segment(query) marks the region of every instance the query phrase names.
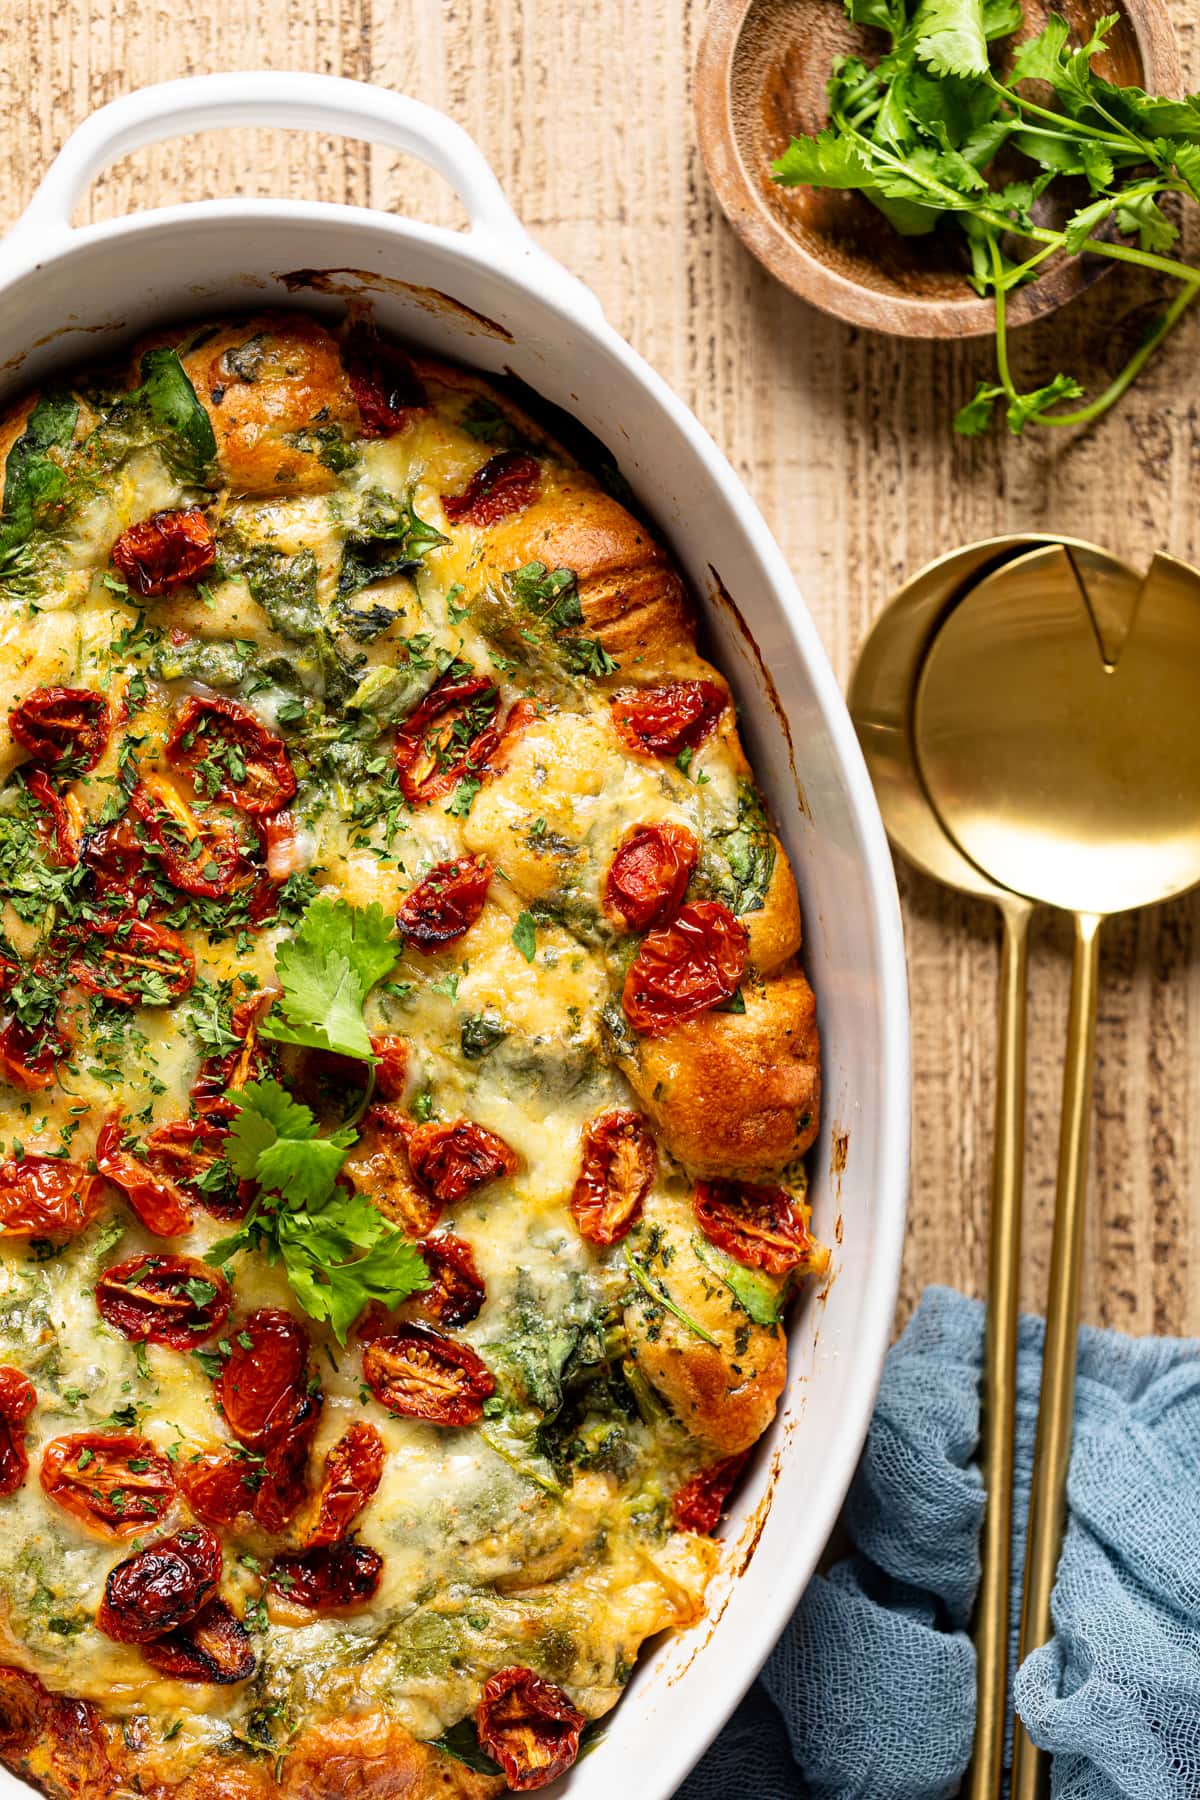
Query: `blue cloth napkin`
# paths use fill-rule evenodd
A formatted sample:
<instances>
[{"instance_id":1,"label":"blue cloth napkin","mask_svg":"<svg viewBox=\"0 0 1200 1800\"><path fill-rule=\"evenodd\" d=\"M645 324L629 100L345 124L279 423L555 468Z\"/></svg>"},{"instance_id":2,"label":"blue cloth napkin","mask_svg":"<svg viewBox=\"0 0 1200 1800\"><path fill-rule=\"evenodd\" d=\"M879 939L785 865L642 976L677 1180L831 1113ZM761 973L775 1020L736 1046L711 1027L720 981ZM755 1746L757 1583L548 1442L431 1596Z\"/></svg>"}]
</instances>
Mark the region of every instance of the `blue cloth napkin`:
<instances>
[{"instance_id":1,"label":"blue cloth napkin","mask_svg":"<svg viewBox=\"0 0 1200 1800\"><path fill-rule=\"evenodd\" d=\"M978 1437L983 1308L949 1289L930 1288L887 1361L879 1401L843 1520L854 1552L815 1577L758 1681L716 1743L676 1795L682 1800L951 1800L969 1762L974 1722L974 1654L967 1634L978 1577L983 1491L974 1460ZM1053 1600L1055 1638L1028 1658L1015 1677L1014 1702L1036 1742L1053 1752L1052 1800L1196 1800L1200 1795L1200 1343L1132 1337L1086 1329L1080 1334L1076 1426L1069 1485L1070 1518ZM1014 1583L1019 1589L1040 1377L1043 1321L1021 1321L1017 1424Z\"/></svg>"}]
</instances>

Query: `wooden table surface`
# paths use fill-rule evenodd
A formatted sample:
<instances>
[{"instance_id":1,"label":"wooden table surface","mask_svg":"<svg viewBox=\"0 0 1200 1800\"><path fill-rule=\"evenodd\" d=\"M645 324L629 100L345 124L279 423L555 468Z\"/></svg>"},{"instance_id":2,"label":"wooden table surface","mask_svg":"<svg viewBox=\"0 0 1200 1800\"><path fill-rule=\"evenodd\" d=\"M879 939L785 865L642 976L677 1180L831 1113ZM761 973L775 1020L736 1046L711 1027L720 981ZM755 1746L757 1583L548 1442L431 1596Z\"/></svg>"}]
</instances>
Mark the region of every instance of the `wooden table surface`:
<instances>
[{"instance_id":1,"label":"wooden table surface","mask_svg":"<svg viewBox=\"0 0 1200 1800\"><path fill-rule=\"evenodd\" d=\"M785 293L743 252L714 204L694 141L689 80L706 8L692 0L212 0L198 10L133 0L0 0L6 49L0 68L0 227L15 219L64 136L95 107L140 84L214 70L292 67L375 81L445 108L476 137L532 233L597 291L612 321L690 404L731 458L781 540L843 682L870 622L903 577L951 546L1003 531L1057 529L1098 540L1142 567L1156 547L1200 561L1200 430L1194 372L1200 317L1187 321L1116 414L1089 433L957 441L949 430L953 407L990 368L988 345L904 344L846 328ZM1200 1062L1188 1056L1200 1016L1200 897L1109 925L1103 953L1085 1317L1134 1332L1200 1333L1200 1234L1190 1212L1200 1173ZM913 999L915 1081L913 1191L901 1311L934 1279L979 1292L985 1277L997 937L994 914L901 869ZM87 213L94 218L179 199L256 193L371 204L453 224L462 217L436 179L383 151L323 138L246 132L191 139L123 161L96 185ZM1036 926L1031 977L1025 1303L1038 1306L1045 1286L1069 960L1068 933L1045 917ZM1098 380L1137 340L1154 295L1115 275L1082 301L1016 341L1018 378L1064 365ZM1194 75L1193 21L1174 8L1186 66Z\"/></svg>"}]
</instances>

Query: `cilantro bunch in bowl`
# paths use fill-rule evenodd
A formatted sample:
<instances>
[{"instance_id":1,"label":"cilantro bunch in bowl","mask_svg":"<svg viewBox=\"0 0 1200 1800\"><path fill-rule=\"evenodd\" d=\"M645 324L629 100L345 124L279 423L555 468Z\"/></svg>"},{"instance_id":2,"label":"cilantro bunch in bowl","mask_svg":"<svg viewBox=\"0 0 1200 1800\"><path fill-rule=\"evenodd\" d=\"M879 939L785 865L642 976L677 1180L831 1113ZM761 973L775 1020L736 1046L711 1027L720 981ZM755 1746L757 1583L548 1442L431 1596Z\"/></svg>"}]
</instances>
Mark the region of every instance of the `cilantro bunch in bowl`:
<instances>
[{"instance_id":1,"label":"cilantro bunch in bowl","mask_svg":"<svg viewBox=\"0 0 1200 1800\"><path fill-rule=\"evenodd\" d=\"M1200 290L1200 270L1169 255L1179 231L1159 202L1172 193L1200 202L1200 96L1177 102L1103 80L1093 66L1119 16L1100 18L1088 42L1072 47L1067 21L1052 13L1042 33L1019 45L1002 73L1003 44L1025 23L1020 0L844 0L852 22L884 31L891 46L873 67L855 56L836 60L828 86L829 125L816 135L796 137L772 168L777 183L860 191L906 237L948 228L964 234L974 288L995 301L997 371L956 414L955 429L966 435L980 435L1000 407L1017 435L1029 425L1078 426L1098 417L1118 400ZM1076 377L1064 372L1029 392L1017 389L1009 361L1005 298L1019 285L1037 280L1048 260L1059 252L1135 264L1180 281L1178 292L1118 374L1089 401ZM1079 203L1060 227L1042 223L1033 210L1046 191L1069 181Z\"/></svg>"}]
</instances>

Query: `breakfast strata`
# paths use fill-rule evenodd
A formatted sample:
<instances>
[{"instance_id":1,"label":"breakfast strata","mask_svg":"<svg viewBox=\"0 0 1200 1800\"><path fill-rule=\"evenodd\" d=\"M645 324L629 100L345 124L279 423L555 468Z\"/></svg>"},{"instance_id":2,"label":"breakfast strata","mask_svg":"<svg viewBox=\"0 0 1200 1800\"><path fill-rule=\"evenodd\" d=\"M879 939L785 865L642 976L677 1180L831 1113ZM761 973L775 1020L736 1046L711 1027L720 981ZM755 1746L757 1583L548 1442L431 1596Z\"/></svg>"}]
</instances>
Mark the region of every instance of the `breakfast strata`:
<instances>
[{"instance_id":1,"label":"breakfast strata","mask_svg":"<svg viewBox=\"0 0 1200 1800\"><path fill-rule=\"evenodd\" d=\"M829 1257L811 1238L801 1159L818 1130L818 1047L795 885L741 749L727 683L696 651L687 599L665 554L619 500L509 397L467 371L406 354L359 319L335 334L301 314L273 314L156 334L122 365L45 387L6 417L0 553L4 720L0 733L0 1241L0 1757L48 1795L250 1800L255 1796L479 1796L541 1788L570 1766L653 1634L698 1619L720 1549L710 1533L785 1381L784 1303Z\"/></svg>"}]
</instances>

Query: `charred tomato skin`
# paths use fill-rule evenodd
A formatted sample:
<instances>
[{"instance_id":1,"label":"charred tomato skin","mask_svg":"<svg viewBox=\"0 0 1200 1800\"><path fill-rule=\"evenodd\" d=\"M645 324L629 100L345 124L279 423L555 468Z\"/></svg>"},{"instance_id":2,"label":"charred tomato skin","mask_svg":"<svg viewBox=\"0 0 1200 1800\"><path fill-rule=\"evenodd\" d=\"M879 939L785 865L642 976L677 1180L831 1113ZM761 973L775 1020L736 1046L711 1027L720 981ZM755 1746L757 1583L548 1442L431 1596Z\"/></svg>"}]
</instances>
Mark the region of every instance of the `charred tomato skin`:
<instances>
[{"instance_id":1,"label":"charred tomato skin","mask_svg":"<svg viewBox=\"0 0 1200 1800\"><path fill-rule=\"evenodd\" d=\"M444 1124L432 1121L414 1128L408 1137L408 1158L413 1174L424 1189L442 1206L454 1205L477 1189L498 1178L514 1173L520 1164L516 1154L502 1138L471 1120L461 1119Z\"/></svg>"},{"instance_id":2,"label":"charred tomato skin","mask_svg":"<svg viewBox=\"0 0 1200 1800\"><path fill-rule=\"evenodd\" d=\"M161 511L125 529L112 546L112 561L130 589L143 598L162 596L194 581L215 562L216 541L212 528L201 509L192 507Z\"/></svg>"},{"instance_id":3,"label":"charred tomato skin","mask_svg":"<svg viewBox=\"0 0 1200 1800\"><path fill-rule=\"evenodd\" d=\"M172 1463L159 1454L151 1441L130 1433L83 1432L56 1437L44 1448L40 1470L41 1487L48 1498L94 1534L117 1542L161 1521L174 1500L176 1485Z\"/></svg>"},{"instance_id":4,"label":"charred tomato skin","mask_svg":"<svg viewBox=\"0 0 1200 1800\"><path fill-rule=\"evenodd\" d=\"M699 857L699 845L691 830L668 821L635 826L622 840L609 867L605 887L605 909L622 920L628 930L642 932L667 921L679 907Z\"/></svg>"},{"instance_id":5,"label":"charred tomato skin","mask_svg":"<svg viewBox=\"0 0 1200 1800\"><path fill-rule=\"evenodd\" d=\"M803 1264L814 1245L804 1219L785 1188L728 1180L697 1182L693 1195L694 1212L703 1232L715 1245L743 1264L780 1277Z\"/></svg>"},{"instance_id":6,"label":"charred tomato skin","mask_svg":"<svg viewBox=\"0 0 1200 1800\"><path fill-rule=\"evenodd\" d=\"M622 997L623 1008L631 1026L645 1035L658 1035L729 1000L736 991L747 967L749 940L745 926L719 901L700 901L682 906L670 922L647 933L626 976Z\"/></svg>"},{"instance_id":7,"label":"charred tomato skin","mask_svg":"<svg viewBox=\"0 0 1200 1800\"><path fill-rule=\"evenodd\" d=\"M108 1574L96 1622L98 1630L115 1641L142 1644L167 1634L193 1618L215 1597L222 1572L222 1553L219 1539L204 1525L193 1525L159 1539L115 1566Z\"/></svg>"},{"instance_id":8,"label":"charred tomato skin","mask_svg":"<svg viewBox=\"0 0 1200 1800\"><path fill-rule=\"evenodd\" d=\"M202 1344L227 1321L231 1305L231 1288L221 1271L195 1258L145 1253L106 1268L96 1281L94 1290L97 1307L106 1324L131 1341L152 1343L185 1352ZM195 1298L202 1288L209 1289L209 1297ZM195 1292L187 1293L189 1283Z\"/></svg>"},{"instance_id":9,"label":"charred tomato skin","mask_svg":"<svg viewBox=\"0 0 1200 1800\"><path fill-rule=\"evenodd\" d=\"M123 1116L118 1106L107 1114L98 1133L94 1156L97 1168L103 1177L121 1190L140 1223L154 1235L169 1238L181 1236L189 1230L192 1222L191 1211L184 1196L173 1181L126 1148Z\"/></svg>"},{"instance_id":10,"label":"charred tomato skin","mask_svg":"<svg viewBox=\"0 0 1200 1800\"><path fill-rule=\"evenodd\" d=\"M301 1418L307 1396L309 1342L306 1328L291 1314L279 1308L259 1308L242 1320L232 1339L231 1355L225 1359L215 1384L216 1401L233 1434L248 1450L264 1451Z\"/></svg>"},{"instance_id":11,"label":"charred tomato skin","mask_svg":"<svg viewBox=\"0 0 1200 1800\"><path fill-rule=\"evenodd\" d=\"M413 363L404 351L365 326L350 330L342 347L341 356L353 397L360 413L363 435L369 437L386 436L403 429L411 414L427 405L428 396Z\"/></svg>"},{"instance_id":12,"label":"charred tomato skin","mask_svg":"<svg viewBox=\"0 0 1200 1800\"><path fill-rule=\"evenodd\" d=\"M384 1560L376 1550L352 1540L344 1540L297 1554L283 1554L275 1558L268 1573L267 1584L270 1590L291 1605L319 1613L341 1611L361 1605L372 1598L379 1587Z\"/></svg>"},{"instance_id":13,"label":"charred tomato skin","mask_svg":"<svg viewBox=\"0 0 1200 1800\"><path fill-rule=\"evenodd\" d=\"M131 917L95 920L90 926L77 928L69 935L78 945L68 966L69 977L86 990L119 1005L165 1004L180 998L192 988L195 978L195 957L183 938L168 927ZM145 988L138 985L138 969L156 970L163 983L162 993L147 999Z\"/></svg>"},{"instance_id":14,"label":"charred tomato skin","mask_svg":"<svg viewBox=\"0 0 1200 1800\"><path fill-rule=\"evenodd\" d=\"M28 1377L16 1367L0 1365L0 1497L11 1495L23 1485L29 1466L26 1445L26 1422L36 1406L36 1392Z\"/></svg>"},{"instance_id":15,"label":"charred tomato skin","mask_svg":"<svg viewBox=\"0 0 1200 1800\"><path fill-rule=\"evenodd\" d=\"M716 1528L731 1492L749 1456L749 1451L744 1451L700 1470L678 1489L672 1497L672 1512L676 1527L706 1536Z\"/></svg>"},{"instance_id":16,"label":"charred tomato skin","mask_svg":"<svg viewBox=\"0 0 1200 1800\"><path fill-rule=\"evenodd\" d=\"M563 1690L523 1666L511 1666L495 1672L486 1683L475 1714L480 1745L501 1766L510 1792L532 1791L550 1784L575 1763L586 1720Z\"/></svg>"},{"instance_id":17,"label":"charred tomato skin","mask_svg":"<svg viewBox=\"0 0 1200 1800\"><path fill-rule=\"evenodd\" d=\"M232 1685L246 1680L255 1673L257 1663L249 1633L225 1601L218 1596L192 1618L174 1630L142 1645L142 1656L156 1671L178 1681L219 1685Z\"/></svg>"},{"instance_id":18,"label":"charred tomato skin","mask_svg":"<svg viewBox=\"0 0 1200 1800\"><path fill-rule=\"evenodd\" d=\"M87 774L98 764L108 744L112 726L112 713L105 696L91 689L45 686L35 689L9 713L11 736L38 763L51 770L66 763L74 774Z\"/></svg>"},{"instance_id":19,"label":"charred tomato skin","mask_svg":"<svg viewBox=\"0 0 1200 1800\"><path fill-rule=\"evenodd\" d=\"M483 857L466 855L438 863L407 896L397 913L397 925L409 945L421 951L434 951L460 939L477 921L482 912L492 874L491 864Z\"/></svg>"},{"instance_id":20,"label":"charred tomato skin","mask_svg":"<svg viewBox=\"0 0 1200 1800\"><path fill-rule=\"evenodd\" d=\"M652 759L675 759L684 748L697 748L711 734L727 704L727 692L715 682L690 679L616 695L612 703L611 717L614 729L624 746L635 754Z\"/></svg>"},{"instance_id":21,"label":"charred tomato skin","mask_svg":"<svg viewBox=\"0 0 1200 1800\"><path fill-rule=\"evenodd\" d=\"M381 1404L390 1412L440 1426L459 1427L477 1423L483 1415L483 1402L495 1392L495 1380L486 1364L470 1346L419 1324L404 1324L385 1336L371 1339L363 1349L363 1377Z\"/></svg>"},{"instance_id":22,"label":"charred tomato skin","mask_svg":"<svg viewBox=\"0 0 1200 1800\"><path fill-rule=\"evenodd\" d=\"M599 1246L608 1246L623 1239L638 1218L653 1181L657 1164L655 1143L645 1116L631 1110L612 1110L589 1120L583 1131L581 1170L570 1197L570 1212L582 1237Z\"/></svg>"},{"instance_id":23,"label":"charred tomato skin","mask_svg":"<svg viewBox=\"0 0 1200 1800\"><path fill-rule=\"evenodd\" d=\"M461 493L441 495L443 511L451 523L485 527L528 507L537 496L541 480L541 467L535 458L524 452L508 450L495 454L472 475Z\"/></svg>"},{"instance_id":24,"label":"charred tomato skin","mask_svg":"<svg viewBox=\"0 0 1200 1800\"><path fill-rule=\"evenodd\" d=\"M476 1265L470 1245L463 1239L449 1232L441 1232L422 1240L419 1247L431 1278L431 1287L415 1297L415 1304L439 1325L449 1328L456 1328L468 1323L478 1316L486 1299L486 1285Z\"/></svg>"},{"instance_id":25,"label":"charred tomato skin","mask_svg":"<svg viewBox=\"0 0 1200 1800\"><path fill-rule=\"evenodd\" d=\"M242 772L237 776L227 767L219 772L215 788L204 797L223 799L258 818L275 814L295 795L297 783L285 741L266 728L247 707L222 695L192 696L185 700L164 749L168 760L186 769L197 781L199 768L214 738L226 749L228 763L231 752L239 758Z\"/></svg>"},{"instance_id":26,"label":"charred tomato skin","mask_svg":"<svg viewBox=\"0 0 1200 1800\"><path fill-rule=\"evenodd\" d=\"M0 1164L0 1237L72 1237L83 1231L98 1214L103 1200L103 1182L80 1165L60 1158L29 1154Z\"/></svg>"},{"instance_id":27,"label":"charred tomato skin","mask_svg":"<svg viewBox=\"0 0 1200 1800\"><path fill-rule=\"evenodd\" d=\"M349 1426L327 1453L322 1480L316 1499L314 1515L304 1536L305 1549L315 1549L341 1541L379 1487L385 1464L385 1445L377 1427L360 1419Z\"/></svg>"}]
</instances>

